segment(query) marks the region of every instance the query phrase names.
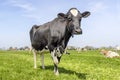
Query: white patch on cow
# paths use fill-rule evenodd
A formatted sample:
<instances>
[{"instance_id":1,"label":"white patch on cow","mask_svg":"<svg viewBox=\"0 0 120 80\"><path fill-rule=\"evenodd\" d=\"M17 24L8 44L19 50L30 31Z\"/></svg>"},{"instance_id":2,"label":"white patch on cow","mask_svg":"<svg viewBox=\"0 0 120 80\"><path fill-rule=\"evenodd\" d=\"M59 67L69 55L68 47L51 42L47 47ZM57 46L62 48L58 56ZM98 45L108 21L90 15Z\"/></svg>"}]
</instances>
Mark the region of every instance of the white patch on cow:
<instances>
[{"instance_id":1,"label":"white patch on cow","mask_svg":"<svg viewBox=\"0 0 120 80\"><path fill-rule=\"evenodd\" d=\"M56 55L55 57L56 51L54 49L52 53L51 51L51 55L55 64L58 64L58 60Z\"/></svg>"},{"instance_id":2,"label":"white patch on cow","mask_svg":"<svg viewBox=\"0 0 120 80\"><path fill-rule=\"evenodd\" d=\"M61 57L62 55L60 52L59 48L57 48L57 54L56 52L57 56L57 57Z\"/></svg>"},{"instance_id":3,"label":"white patch on cow","mask_svg":"<svg viewBox=\"0 0 120 80\"><path fill-rule=\"evenodd\" d=\"M61 57L63 55L59 52L57 52L57 57Z\"/></svg>"},{"instance_id":4,"label":"white patch on cow","mask_svg":"<svg viewBox=\"0 0 120 80\"><path fill-rule=\"evenodd\" d=\"M73 16L77 16L78 14L78 10L74 9L70 10L70 11Z\"/></svg>"}]
</instances>

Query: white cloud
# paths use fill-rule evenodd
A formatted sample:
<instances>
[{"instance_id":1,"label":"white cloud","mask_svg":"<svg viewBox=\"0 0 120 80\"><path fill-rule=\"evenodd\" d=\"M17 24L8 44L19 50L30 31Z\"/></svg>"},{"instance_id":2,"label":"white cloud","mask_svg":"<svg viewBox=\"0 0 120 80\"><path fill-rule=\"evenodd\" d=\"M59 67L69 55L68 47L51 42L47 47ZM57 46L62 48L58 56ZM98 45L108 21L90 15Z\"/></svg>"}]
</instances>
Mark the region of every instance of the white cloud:
<instances>
[{"instance_id":1,"label":"white cloud","mask_svg":"<svg viewBox=\"0 0 120 80\"><path fill-rule=\"evenodd\" d=\"M36 9L31 3L23 1L24 0L20 1L22 0L8 0L6 3L11 6L20 8L21 9L25 11L26 12L28 12L36 10Z\"/></svg>"},{"instance_id":2,"label":"white cloud","mask_svg":"<svg viewBox=\"0 0 120 80\"><path fill-rule=\"evenodd\" d=\"M39 21L38 15L33 14L36 13L37 9L32 3L28 2L25 0L7 0L4 4L4 6L7 6L5 5L10 6L14 8L18 8L18 10L20 10L22 14L20 15L27 18L33 19L37 21Z\"/></svg>"},{"instance_id":3,"label":"white cloud","mask_svg":"<svg viewBox=\"0 0 120 80\"><path fill-rule=\"evenodd\" d=\"M25 10L26 11L32 11L36 9L29 4L22 4L18 3L13 5L14 6L15 6Z\"/></svg>"}]
</instances>

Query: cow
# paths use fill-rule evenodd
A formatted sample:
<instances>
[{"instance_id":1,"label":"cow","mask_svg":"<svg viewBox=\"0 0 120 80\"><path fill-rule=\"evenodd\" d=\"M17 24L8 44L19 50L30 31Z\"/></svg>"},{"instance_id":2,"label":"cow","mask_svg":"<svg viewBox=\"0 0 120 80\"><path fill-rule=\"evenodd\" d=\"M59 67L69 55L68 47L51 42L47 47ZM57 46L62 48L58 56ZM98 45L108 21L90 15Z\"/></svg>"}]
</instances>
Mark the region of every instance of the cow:
<instances>
[{"instance_id":1,"label":"cow","mask_svg":"<svg viewBox=\"0 0 120 80\"><path fill-rule=\"evenodd\" d=\"M81 23L82 18L85 18L89 16L90 14L90 12L88 11L84 11L86 12L80 13L80 11L76 8L71 8L66 14L64 13L58 13L56 18L53 20L42 25L33 25L33 26L30 31L30 35L31 45L33 49L32 52L33 50L34 58L34 68L38 67L36 65L36 53L37 51L41 51L47 47L48 48L50 53L53 60L54 66L54 71L55 75L59 75L58 67L58 63L59 63L63 53L64 53L64 49L65 50L69 40L72 36L79 34L82 34ZM43 52L41 52L41 56L42 66L43 70L45 68L44 65L44 56Z\"/></svg>"},{"instance_id":2,"label":"cow","mask_svg":"<svg viewBox=\"0 0 120 80\"><path fill-rule=\"evenodd\" d=\"M119 58L120 57L118 53L116 52L106 50L102 49L104 50L101 50L101 54L105 55L105 57L110 58L115 58L115 57Z\"/></svg>"}]
</instances>

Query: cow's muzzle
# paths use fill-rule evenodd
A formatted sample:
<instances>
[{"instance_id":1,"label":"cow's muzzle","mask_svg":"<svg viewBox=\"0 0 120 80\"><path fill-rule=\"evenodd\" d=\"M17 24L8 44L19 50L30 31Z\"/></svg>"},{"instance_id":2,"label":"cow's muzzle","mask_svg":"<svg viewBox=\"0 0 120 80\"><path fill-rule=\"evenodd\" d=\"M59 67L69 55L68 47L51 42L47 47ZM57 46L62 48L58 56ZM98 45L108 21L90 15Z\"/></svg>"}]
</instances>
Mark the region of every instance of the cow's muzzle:
<instances>
[{"instance_id":1,"label":"cow's muzzle","mask_svg":"<svg viewBox=\"0 0 120 80\"><path fill-rule=\"evenodd\" d=\"M76 29L74 32L74 34L82 34L82 29Z\"/></svg>"}]
</instances>

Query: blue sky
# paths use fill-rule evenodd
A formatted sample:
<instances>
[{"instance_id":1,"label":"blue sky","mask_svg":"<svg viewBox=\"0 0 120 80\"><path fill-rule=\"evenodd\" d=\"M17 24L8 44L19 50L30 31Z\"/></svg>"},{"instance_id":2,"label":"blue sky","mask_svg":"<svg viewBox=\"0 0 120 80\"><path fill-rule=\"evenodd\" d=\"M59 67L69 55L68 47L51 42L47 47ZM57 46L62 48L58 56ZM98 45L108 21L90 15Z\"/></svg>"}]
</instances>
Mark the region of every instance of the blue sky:
<instances>
[{"instance_id":1,"label":"blue sky","mask_svg":"<svg viewBox=\"0 0 120 80\"><path fill-rule=\"evenodd\" d=\"M83 32L83 34L78 36L78 35L73 38L70 39L69 44L70 45L72 46L83 47L87 45L92 46L98 47L105 46L113 46L120 45L120 0L0 0L0 48L3 47L7 48L11 46L15 47L30 46L29 31L33 24L42 24L52 20L56 17L58 16L56 15L60 12L66 13L71 7L75 7L80 10L81 13L85 11L89 11L92 13L91 14L88 18L82 19L81 25Z\"/></svg>"}]
</instances>

